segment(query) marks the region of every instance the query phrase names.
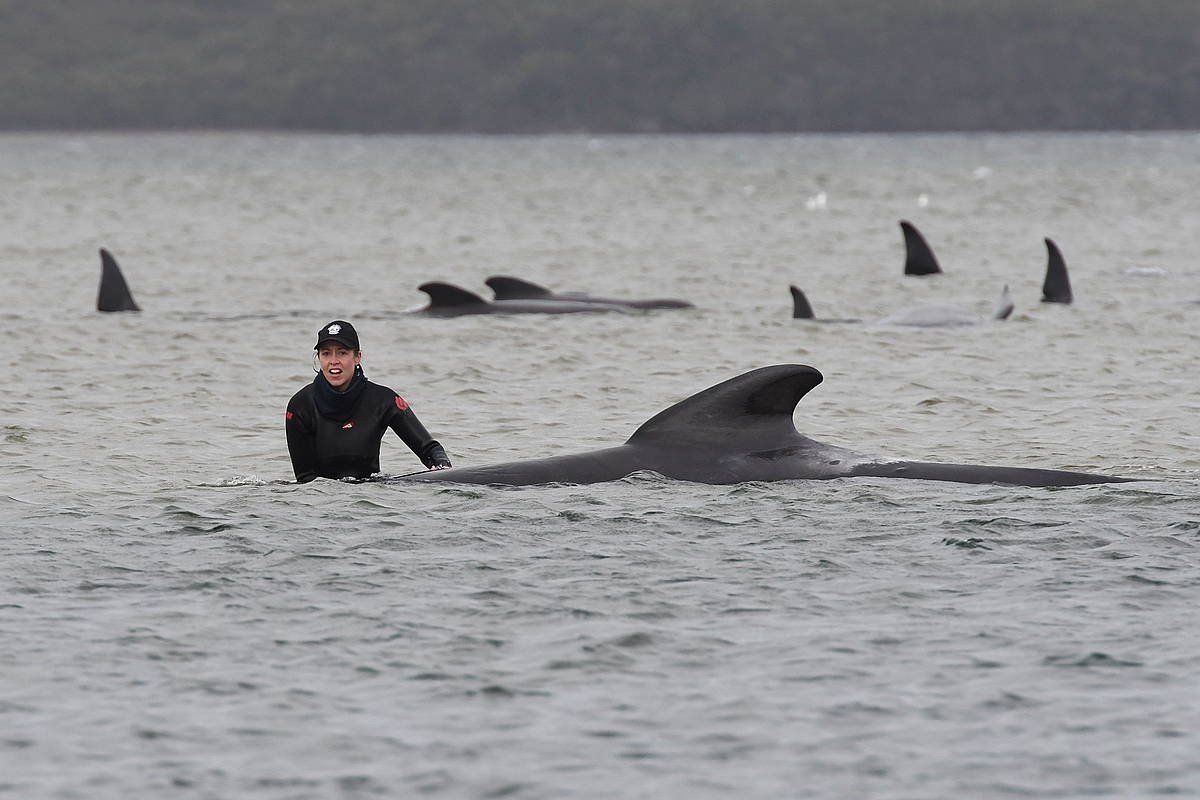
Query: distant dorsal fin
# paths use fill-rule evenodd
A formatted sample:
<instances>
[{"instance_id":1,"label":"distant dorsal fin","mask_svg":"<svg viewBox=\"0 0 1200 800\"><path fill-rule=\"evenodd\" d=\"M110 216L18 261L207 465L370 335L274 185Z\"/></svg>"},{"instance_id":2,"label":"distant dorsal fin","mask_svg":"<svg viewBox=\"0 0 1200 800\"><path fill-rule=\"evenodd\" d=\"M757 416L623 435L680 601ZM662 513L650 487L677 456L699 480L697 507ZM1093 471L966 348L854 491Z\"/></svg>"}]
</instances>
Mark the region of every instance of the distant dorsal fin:
<instances>
[{"instance_id":1,"label":"distant dorsal fin","mask_svg":"<svg viewBox=\"0 0 1200 800\"><path fill-rule=\"evenodd\" d=\"M992 318L996 320L1005 320L1010 317L1015 307L1010 291L1009 287L1006 283L1003 287L1001 295L994 308Z\"/></svg>"},{"instance_id":2,"label":"distant dorsal fin","mask_svg":"<svg viewBox=\"0 0 1200 800\"><path fill-rule=\"evenodd\" d=\"M931 249L920 232L910 222L902 220L900 224L904 236L906 253L904 275L923 275L938 274L942 272L939 264Z\"/></svg>"},{"instance_id":3,"label":"distant dorsal fin","mask_svg":"<svg viewBox=\"0 0 1200 800\"><path fill-rule=\"evenodd\" d=\"M102 266L102 271L99 288L97 304L97 311L104 312L141 311L132 296L124 277L114 257L105 249L101 248L99 252Z\"/></svg>"},{"instance_id":4,"label":"distant dorsal fin","mask_svg":"<svg viewBox=\"0 0 1200 800\"><path fill-rule=\"evenodd\" d=\"M550 290L538 284L510 276L491 276L484 281L494 292L495 300L530 299L546 298L554 295Z\"/></svg>"},{"instance_id":5,"label":"distant dorsal fin","mask_svg":"<svg viewBox=\"0 0 1200 800\"><path fill-rule=\"evenodd\" d=\"M651 443L669 446L683 444L725 450L750 450L774 448L798 435L792 418L797 402L822 381L822 374L811 366L786 364L765 367L743 374L702 391L664 410L643 424L628 440L628 444Z\"/></svg>"},{"instance_id":6,"label":"distant dorsal fin","mask_svg":"<svg viewBox=\"0 0 1200 800\"><path fill-rule=\"evenodd\" d=\"M1044 238L1048 253L1048 259L1043 287L1042 301L1067 304L1072 304L1073 298L1067 268L1061 252L1056 244L1049 238Z\"/></svg>"},{"instance_id":7,"label":"distant dorsal fin","mask_svg":"<svg viewBox=\"0 0 1200 800\"><path fill-rule=\"evenodd\" d=\"M804 293L796 285L791 285L790 290L793 301L793 319L814 319L815 317L813 310Z\"/></svg>"},{"instance_id":8,"label":"distant dorsal fin","mask_svg":"<svg viewBox=\"0 0 1200 800\"><path fill-rule=\"evenodd\" d=\"M471 305L487 305L486 301L480 296L467 290L451 284L436 281L422 284L417 288L430 297L430 308Z\"/></svg>"}]
</instances>

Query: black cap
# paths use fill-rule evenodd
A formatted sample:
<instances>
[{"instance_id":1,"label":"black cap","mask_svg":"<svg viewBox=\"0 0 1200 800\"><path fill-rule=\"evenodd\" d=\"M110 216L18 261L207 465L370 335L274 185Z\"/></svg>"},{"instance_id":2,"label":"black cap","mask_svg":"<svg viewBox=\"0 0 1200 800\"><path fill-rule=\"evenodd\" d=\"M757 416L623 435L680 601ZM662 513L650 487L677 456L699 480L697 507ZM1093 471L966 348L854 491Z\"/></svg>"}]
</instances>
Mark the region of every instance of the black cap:
<instances>
[{"instance_id":1,"label":"black cap","mask_svg":"<svg viewBox=\"0 0 1200 800\"><path fill-rule=\"evenodd\" d=\"M317 342L313 350L319 349L322 343L331 340L344 345L355 351L360 350L359 339L354 327L348 322L341 320L334 320L321 328L317 335Z\"/></svg>"}]
</instances>

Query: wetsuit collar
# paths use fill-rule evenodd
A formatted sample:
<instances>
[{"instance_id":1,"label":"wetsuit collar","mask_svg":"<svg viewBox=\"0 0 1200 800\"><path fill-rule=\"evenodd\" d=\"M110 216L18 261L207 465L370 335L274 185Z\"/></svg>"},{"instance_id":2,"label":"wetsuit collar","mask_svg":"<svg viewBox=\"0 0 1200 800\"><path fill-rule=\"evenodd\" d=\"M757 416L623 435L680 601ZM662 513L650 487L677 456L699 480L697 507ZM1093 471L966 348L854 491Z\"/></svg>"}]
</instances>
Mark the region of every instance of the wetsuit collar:
<instances>
[{"instance_id":1,"label":"wetsuit collar","mask_svg":"<svg viewBox=\"0 0 1200 800\"><path fill-rule=\"evenodd\" d=\"M345 391L339 392L330 385L323 374L319 373L314 377L314 399L318 412L324 417L343 423L350 418L353 410L368 382L360 365L355 367L355 372Z\"/></svg>"}]
</instances>

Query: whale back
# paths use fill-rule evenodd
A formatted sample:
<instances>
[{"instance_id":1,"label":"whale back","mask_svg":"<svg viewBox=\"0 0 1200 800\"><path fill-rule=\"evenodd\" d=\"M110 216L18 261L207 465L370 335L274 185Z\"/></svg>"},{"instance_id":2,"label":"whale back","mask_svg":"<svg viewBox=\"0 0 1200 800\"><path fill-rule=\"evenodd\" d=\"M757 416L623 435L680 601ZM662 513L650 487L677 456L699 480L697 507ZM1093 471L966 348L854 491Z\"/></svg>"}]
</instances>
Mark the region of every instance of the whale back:
<instances>
[{"instance_id":1,"label":"whale back","mask_svg":"<svg viewBox=\"0 0 1200 800\"><path fill-rule=\"evenodd\" d=\"M1016 307L1012 299L1010 290L1007 284L1003 287L1001 295L993 309L992 319L1000 321L1008 319Z\"/></svg>"},{"instance_id":2,"label":"whale back","mask_svg":"<svg viewBox=\"0 0 1200 800\"><path fill-rule=\"evenodd\" d=\"M812 308L803 291L794 285L790 285L790 290L793 301L793 319L814 319L815 315Z\"/></svg>"},{"instance_id":3,"label":"whale back","mask_svg":"<svg viewBox=\"0 0 1200 800\"><path fill-rule=\"evenodd\" d=\"M492 276L485 279L485 284L491 288L496 300L531 299L549 298L555 295L548 289L538 284L518 278L507 276Z\"/></svg>"},{"instance_id":4,"label":"whale back","mask_svg":"<svg viewBox=\"0 0 1200 800\"><path fill-rule=\"evenodd\" d=\"M108 312L141 311L134 299L117 262L110 252L102 248L99 250L101 260L102 270L97 302L97 310L101 312Z\"/></svg>"},{"instance_id":5,"label":"whale back","mask_svg":"<svg viewBox=\"0 0 1200 800\"><path fill-rule=\"evenodd\" d=\"M925 462L874 460L849 450L817 442L798 433L792 418L798 402L823 380L819 371L806 365L784 364L752 370L695 394L650 418L623 445L575 454L398 476L404 480L520 486L553 483L591 483L616 480L638 471L652 471L673 479L715 484L759 481L861 477L896 478L1035 486L1065 486L1126 481L1125 478L1055 470Z\"/></svg>"},{"instance_id":6,"label":"whale back","mask_svg":"<svg viewBox=\"0 0 1200 800\"><path fill-rule=\"evenodd\" d=\"M776 365L753 370L699 392L662 411L647 421L626 441L627 445L684 446L734 453L776 448L800 438L792 418L799 401L823 380L821 373L813 367L802 365Z\"/></svg>"},{"instance_id":7,"label":"whale back","mask_svg":"<svg viewBox=\"0 0 1200 800\"><path fill-rule=\"evenodd\" d=\"M906 309L892 314L880 320L879 325L925 328L942 328L978 325L982 320L976 314L968 309L950 305L939 304L935 305L931 304Z\"/></svg>"},{"instance_id":8,"label":"whale back","mask_svg":"<svg viewBox=\"0 0 1200 800\"><path fill-rule=\"evenodd\" d=\"M1049 237L1044 239L1047 248L1048 258L1043 288L1042 302L1069 304L1073 303L1073 297L1068 273L1065 261L1059 248Z\"/></svg>"},{"instance_id":9,"label":"whale back","mask_svg":"<svg viewBox=\"0 0 1200 800\"><path fill-rule=\"evenodd\" d=\"M1049 469L908 461L870 462L853 465L846 474L851 477L895 478L1036 487L1080 486L1097 484L1131 482L1128 478L1073 471Z\"/></svg>"},{"instance_id":10,"label":"whale back","mask_svg":"<svg viewBox=\"0 0 1200 800\"><path fill-rule=\"evenodd\" d=\"M922 235L913 224L907 221L900 221L900 225L904 238L906 254L904 274L921 276L942 273L941 268L931 249Z\"/></svg>"},{"instance_id":11,"label":"whale back","mask_svg":"<svg viewBox=\"0 0 1200 800\"><path fill-rule=\"evenodd\" d=\"M429 310L434 311L441 309L460 308L466 306L488 305L486 301L478 295L460 287L447 283L434 281L422 284L417 288L428 295L430 299Z\"/></svg>"},{"instance_id":12,"label":"whale back","mask_svg":"<svg viewBox=\"0 0 1200 800\"><path fill-rule=\"evenodd\" d=\"M624 306L628 308L645 310L656 309L682 309L695 307L690 301L673 298L624 299L593 296L585 292L576 291L566 292L556 292L533 282L510 276L491 276L484 281L492 289L496 301L527 300L557 300L568 302Z\"/></svg>"}]
</instances>

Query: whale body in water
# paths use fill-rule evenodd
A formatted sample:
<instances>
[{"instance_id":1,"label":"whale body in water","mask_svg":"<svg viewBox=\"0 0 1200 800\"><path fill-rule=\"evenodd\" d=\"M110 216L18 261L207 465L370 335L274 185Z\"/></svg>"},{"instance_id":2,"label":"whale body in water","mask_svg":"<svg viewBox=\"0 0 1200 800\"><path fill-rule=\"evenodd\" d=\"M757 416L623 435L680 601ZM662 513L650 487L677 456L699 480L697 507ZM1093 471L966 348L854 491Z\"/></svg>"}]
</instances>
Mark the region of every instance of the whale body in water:
<instances>
[{"instance_id":1,"label":"whale body in water","mask_svg":"<svg viewBox=\"0 0 1200 800\"><path fill-rule=\"evenodd\" d=\"M1070 304L1074 301L1067 268L1061 251L1054 241L1049 238L1044 239L1048 254L1046 270L1043 285L1042 302Z\"/></svg>"},{"instance_id":2,"label":"whale body in water","mask_svg":"<svg viewBox=\"0 0 1200 800\"><path fill-rule=\"evenodd\" d=\"M899 223L903 234L906 254L904 270L905 275L924 276L943 273L940 265L932 250L923 236L912 223L903 220Z\"/></svg>"},{"instance_id":3,"label":"whale body in water","mask_svg":"<svg viewBox=\"0 0 1200 800\"><path fill-rule=\"evenodd\" d=\"M537 299L576 302L611 304L637 309L673 309L694 308L693 304L685 300L669 298L627 299L595 297L583 292L555 292L543 286L520 278L498 275L487 278L484 283L492 289L496 301Z\"/></svg>"},{"instance_id":4,"label":"whale body in water","mask_svg":"<svg viewBox=\"0 0 1200 800\"><path fill-rule=\"evenodd\" d=\"M710 484L730 484L742 482L866 477L920 479L981 484L990 483L1037 487L1066 486L1119 482L1130 479L1088 473L1038 468L882 460L814 440L799 433L792 418L798 402L822 381L822 374L812 366L787 364L758 368L701 391L650 418L622 445L575 454L475 467L461 467L387 479L518 486L558 483L587 484L617 480L639 471L651 471L672 479Z\"/></svg>"},{"instance_id":5,"label":"whale body in water","mask_svg":"<svg viewBox=\"0 0 1200 800\"><path fill-rule=\"evenodd\" d=\"M608 303L550 299L513 299L489 301L477 294L452 284L437 281L423 283L418 289L429 296L429 304L415 313L441 317L454 317L470 315L499 314L561 314L580 313L629 312L625 306Z\"/></svg>"},{"instance_id":6,"label":"whale body in water","mask_svg":"<svg viewBox=\"0 0 1200 800\"><path fill-rule=\"evenodd\" d=\"M97 303L97 310L101 312L141 311L139 307L134 300L128 285L116 260L108 250L102 248L99 250L102 268Z\"/></svg>"},{"instance_id":7,"label":"whale body in water","mask_svg":"<svg viewBox=\"0 0 1200 800\"><path fill-rule=\"evenodd\" d=\"M1007 284L1003 289L990 317L982 318L967 309L946 305L931 305L919 306L892 314L878 321L878 324L917 327L951 327L980 324L989 320L1006 320L1015 308ZM850 318L817 318L811 304L802 290L792 284L790 290L793 301L793 318L826 323L859 323L862 319Z\"/></svg>"}]
</instances>

